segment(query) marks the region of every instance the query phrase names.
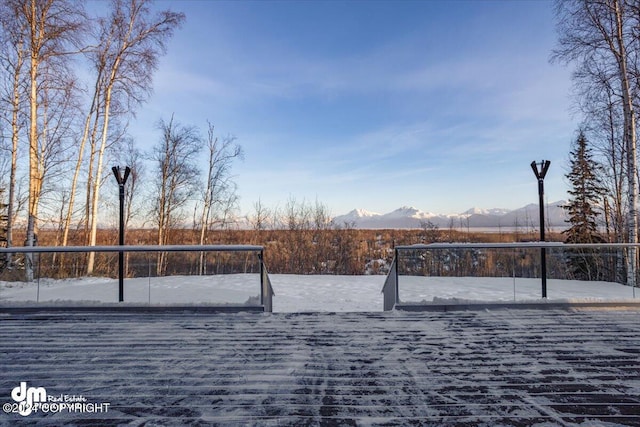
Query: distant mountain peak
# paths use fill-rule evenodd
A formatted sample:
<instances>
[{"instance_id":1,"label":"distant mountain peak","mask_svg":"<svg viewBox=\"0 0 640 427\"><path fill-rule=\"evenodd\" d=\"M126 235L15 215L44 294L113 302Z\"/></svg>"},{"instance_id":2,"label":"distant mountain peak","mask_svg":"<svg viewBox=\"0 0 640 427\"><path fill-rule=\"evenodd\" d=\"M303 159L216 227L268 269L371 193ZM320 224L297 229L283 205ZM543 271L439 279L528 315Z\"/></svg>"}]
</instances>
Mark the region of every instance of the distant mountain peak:
<instances>
[{"instance_id":1,"label":"distant mountain peak","mask_svg":"<svg viewBox=\"0 0 640 427\"><path fill-rule=\"evenodd\" d=\"M336 216L333 221L339 224L346 223L353 224L356 228L369 229L392 229L421 228L426 220L441 228L457 227L458 226L482 228L514 227L519 228L523 227L534 228L538 226L538 206L535 202L514 210L499 208L484 209L474 207L461 214L438 215L422 211L412 206L404 206L385 214L376 213L362 209L355 209L344 215ZM564 201L548 203L545 208L546 215L545 220L548 226L566 227L566 213L561 206L567 203Z\"/></svg>"},{"instance_id":2,"label":"distant mountain peak","mask_svg":"<svg viewBox=\"0 0 640 427\"><path fill-rule=\"evenodd\" d=\"M389 213L385 214L385 216L414 216L422 212L416 208L408 206L403 206Z\"/></svg>"},{"instance_id":3,"label":"distant mountain peak","mask_svg":"<svg viewBox=\"0 0 640 427\"><path fill-rule=\"evenodd\" d=\"M350 212L346 215L361 218L365 218L379 216L380 214L363 209L355 209Z\"/></svg>"}]
</instances>

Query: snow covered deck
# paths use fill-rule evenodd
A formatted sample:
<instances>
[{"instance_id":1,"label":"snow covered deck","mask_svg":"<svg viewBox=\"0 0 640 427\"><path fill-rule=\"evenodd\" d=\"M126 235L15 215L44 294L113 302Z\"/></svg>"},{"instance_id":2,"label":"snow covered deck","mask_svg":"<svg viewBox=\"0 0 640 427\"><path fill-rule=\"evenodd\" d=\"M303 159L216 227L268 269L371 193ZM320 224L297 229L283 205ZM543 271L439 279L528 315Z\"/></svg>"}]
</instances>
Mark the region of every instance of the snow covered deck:
<instances>
[{"instance_id":1,"label":"snow covered deck","mask_svg":"<svg viewBox=\"0 0 640 427\"><path fill-rule=\"evenodd\" d=\"M532 425L538 423L550 425L640 425L640 310L495 310L452 312L324 313L305 314L209 313L138 313L68 312L12 313L0 310L0 395L5 413L0 414L0 425L15 425L17 421L43 425L114 425L119 424L200 425L204 424L239 425ZM56 413L39 411L23 416L11 412L11 390L25 382L27 387L44 387L49 398L83 402L85 406Z\"/></svg>"}]
</instances>

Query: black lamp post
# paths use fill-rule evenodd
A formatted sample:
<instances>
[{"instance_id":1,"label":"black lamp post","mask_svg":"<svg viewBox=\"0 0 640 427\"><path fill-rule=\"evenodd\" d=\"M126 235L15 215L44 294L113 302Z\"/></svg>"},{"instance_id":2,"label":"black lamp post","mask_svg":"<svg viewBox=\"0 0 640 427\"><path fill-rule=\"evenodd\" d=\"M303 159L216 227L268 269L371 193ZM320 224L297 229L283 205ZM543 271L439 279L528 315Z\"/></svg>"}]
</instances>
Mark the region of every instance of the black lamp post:
<instances>
[{"instance_id":1,"label":"black lamp post","mask_svg":"<svg viewBox=\"0 0 640 427\"><path fill-rule=\"evenodd\" d=\"M119 186L119 206L120 210L119 215L119 245L124 246L124 203L125 191L124 187L131 170L129 167L125 167L124 176L120 175L120 166L112 167L112 170ZM124 302L124 288L123 284L124 274L124 252L119 250L119 302Z\"/></svg>"},{"instance_id":2,"label":"black lamp post","mask_svg":"<svg viewBox=\"0 0 640 427\"><path fill-rule=\"evenodd\" d=\"M544 178L550 165L550 161L546 160L542 160L540 163L532 162L531 167L538 181L539 204L540 226L540 241L545 242L544 206ZM543 246L541 249L541 269L542 291L542 297L547 299L547 288L546 265L546 250ZM540 169L537 169L539 165Z\"/></svg>"}]
</instances>

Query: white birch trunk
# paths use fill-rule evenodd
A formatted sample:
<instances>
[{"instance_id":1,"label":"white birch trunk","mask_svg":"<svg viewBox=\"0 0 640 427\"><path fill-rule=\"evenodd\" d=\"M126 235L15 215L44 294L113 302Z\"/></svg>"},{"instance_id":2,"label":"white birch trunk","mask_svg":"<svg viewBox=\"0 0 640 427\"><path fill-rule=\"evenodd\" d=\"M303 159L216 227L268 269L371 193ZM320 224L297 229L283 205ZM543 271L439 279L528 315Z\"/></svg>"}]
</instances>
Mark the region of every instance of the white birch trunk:
<instances>
[{"instance_id":1,"label":"white birch trunk","mask_svg":"<svg viewBox=\"0 0 640 427\"><path fill-rule=\"evenodd\" d=\"M627 219L629 244L638 244L638 226L637 211L638 187L636 175L637 168L636 149L636 122L627 63L627 55L623 30L622 9L621 11L619 0L614 0L616 20L616 38L618 57L617 56L619 70L623 103L624 127L624 141L627 153L628 206L628 215ZM636 286L637 262L637 251L636 247L630 247L627 258L627 283L631 286Z\"/></svg>"},{"instance_id":2,"label":"white birch trunk","mask_svg":"<svg viewBox=\"0 0 640 427\"><path fill-rule=\"evenodd\" d=\"M20 127L18 119L20 108L20 72L22 68L24 60L24 54L22 40L16 50L17 52L16 65L14 68L12 108L12 120L11 124L12 130L12 138L11 161L9 185L9 196L7 211L7 247L13 246L13 226L15 211L16 195L15 197L17 167L18 149L19 135ZM8 266L12 265L11 253L8 253L6 260Z\"/></svg>"},{"instance_id":3,"label":"white birch trunk","mask_svg":"<svg viewBox=\"0 0 640 427\"><path fill-rule=\"evenodd\" d=\"M31 36L30 57L30 94L29 98L30 108L29 147L29 183L28 206L28 213L26 239L25 246L33 246L35 242L35 235L37 230L38 184L38 146L37 113L38 102L37 95L37 83L39 60L39 37L37 25L36 6L35 1L32 0L30 7L31 18L30 27ZM33 254L26 254L26 281L32 281L34 277L33 274Z\"/></svg>"},{"instance_id":4,"label":"white birch trunk","mask_svg":"<svg viewBox=\"0 0 640 427\"><path fill-rule=\"evenodd\" d=\"M100 192L104 156L107 144L110 113L111 98L113 83L111 83L106 91L104 119L100 147L98 153L98 160L95 172L92 193L90 223L90 229L89 246L96 246L97 230L97 226L99 218L98 213L99 196ZM95 252L90 252L87 263L87 274L92 275L95 261ZM115 81L114 75L117 71L117 62L116 67L112 72L111 82Z\"/></svg>"}]
</instances>

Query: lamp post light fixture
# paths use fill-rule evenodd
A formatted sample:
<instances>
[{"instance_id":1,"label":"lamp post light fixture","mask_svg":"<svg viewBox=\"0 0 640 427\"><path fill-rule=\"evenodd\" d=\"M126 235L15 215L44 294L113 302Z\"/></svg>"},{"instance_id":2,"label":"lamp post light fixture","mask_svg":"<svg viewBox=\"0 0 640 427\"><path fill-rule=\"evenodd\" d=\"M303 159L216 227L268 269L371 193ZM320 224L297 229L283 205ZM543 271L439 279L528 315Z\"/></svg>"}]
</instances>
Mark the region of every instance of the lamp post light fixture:
<instances>
[{"instance_id":1,"label":"lamp post light fixture","mask_svg":"<svg viewBox=\"0 0 640 427\"><path fill-rule=\"evenodd\" d=\"M119 186L119 245L124 246L124 212L125 184L131 171L130 167L125 167L124 174L122 177L119 166L114 166L112 170ZM123 284L124 274L124 252L119 250L119 302L124 302L124 288Z\"/></svg>"},{"instance_id":2,"label":"lamp post light fixture","mask_svg":"<svg viewBox=\"0 0 640 427\"><path fill-rule=\"evenodd\" d=\"M544 206L544 179L551 162L548 160L542 160L540 163L532 162L531 167L538 181L539 206L540 226L540 241L545 242ZM541 270L542 292L542 297L546 299L547 295L546 259L546 250L543 246L541 249Z\"/></svg>"}]
</instances>

